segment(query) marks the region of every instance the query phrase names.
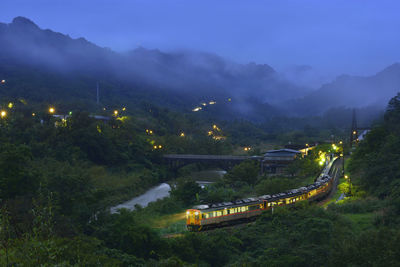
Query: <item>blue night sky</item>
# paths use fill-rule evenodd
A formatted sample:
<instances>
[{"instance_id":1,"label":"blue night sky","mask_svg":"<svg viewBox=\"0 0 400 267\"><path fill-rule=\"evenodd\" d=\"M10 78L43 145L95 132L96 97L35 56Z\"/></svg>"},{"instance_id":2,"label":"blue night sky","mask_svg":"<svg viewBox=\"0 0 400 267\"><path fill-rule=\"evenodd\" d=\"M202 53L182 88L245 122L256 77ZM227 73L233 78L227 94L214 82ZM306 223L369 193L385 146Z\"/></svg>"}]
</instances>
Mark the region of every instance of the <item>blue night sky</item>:
<instances>
[{"instance_id":1,"label":"blue night sky","mask_svg":"<svg viewBox=\"0 0 400 267\"><path fill-rule=\"evenodd\" d=\"M130 50L140 45L147 48L157 48L164 51L183 49L212 52L239 62L249 62L266 63L278 69L297 64L309 65L328 75L345 73L367 75L372 74L395 62L400 62L400 1L376 0L337 0L333 1L311 0L284 0L270 1L246 0L240 1L226 0L65 0L0 0L0 21L8 23L16 16L27 16L42 28L47 28L67 34L74 38L83 37L101 46L106 46L118 51Z\"/></svg>"}]
</instances>

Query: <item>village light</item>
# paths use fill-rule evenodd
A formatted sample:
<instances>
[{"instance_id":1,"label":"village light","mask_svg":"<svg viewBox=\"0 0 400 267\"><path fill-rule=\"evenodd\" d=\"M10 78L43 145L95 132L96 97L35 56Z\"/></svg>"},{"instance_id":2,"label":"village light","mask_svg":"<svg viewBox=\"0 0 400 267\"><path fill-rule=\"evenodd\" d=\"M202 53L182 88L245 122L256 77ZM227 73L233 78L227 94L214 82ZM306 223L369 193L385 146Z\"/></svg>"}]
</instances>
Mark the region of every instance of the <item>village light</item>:
<instances>
[{"instance_id":1,"label":"village light","mask_svg":"<svg viewBox=\"0 0 400 267\"><path fill-rule=\"evenodd\" d=\"M55 113L55 108L54 107L50 107L49 109L49 113L51 113L51 114Z\"/></svg>"},{"instance_id":2,"label":"village light","mask_svg":"<svg viewBox=\"0 0 400 267\"><path fill-rule=\"evenodd\" d=\"M4 118L7 114L7 112L3 110L3 111L0 112L1 119L2 118Z\"/></svg>"},{"instance_id":3,"label":"village light","mask_svg":"<svg viewBox=\"0 0 400 267\"><path fill-rule=\"evenodd\" d=\"M114 116L117 116L118 114L118 110L114 110Z\"/></svg>"}]
</instances>

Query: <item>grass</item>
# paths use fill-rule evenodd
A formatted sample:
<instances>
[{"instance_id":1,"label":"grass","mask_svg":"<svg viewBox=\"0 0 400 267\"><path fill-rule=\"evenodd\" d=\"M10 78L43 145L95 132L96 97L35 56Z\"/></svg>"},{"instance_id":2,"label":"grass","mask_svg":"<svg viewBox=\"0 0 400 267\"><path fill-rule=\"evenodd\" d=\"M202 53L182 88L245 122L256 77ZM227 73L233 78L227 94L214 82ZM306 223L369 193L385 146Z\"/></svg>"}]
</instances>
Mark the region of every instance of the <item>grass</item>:
<instances>
[{"instance_id":1,"label":"grass","mask_svg":"<svg viewBox=\"0 0 400 267\"><path fill-rule=\"evenodd\" d=\"M187 231L186 229L186 225L185 210L180 213L165 215L157 218L153 220L152 227L158 230L161 236L169 236L173 235L180 234Z\"/></svg>"}]
</instances>

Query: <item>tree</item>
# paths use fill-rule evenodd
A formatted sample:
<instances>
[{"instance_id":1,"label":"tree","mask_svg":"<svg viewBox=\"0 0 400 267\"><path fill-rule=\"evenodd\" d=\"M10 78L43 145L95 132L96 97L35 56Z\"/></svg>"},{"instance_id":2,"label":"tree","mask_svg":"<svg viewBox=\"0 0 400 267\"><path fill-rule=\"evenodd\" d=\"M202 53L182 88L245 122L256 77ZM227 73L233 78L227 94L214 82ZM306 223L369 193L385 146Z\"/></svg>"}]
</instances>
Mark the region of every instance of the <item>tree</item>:
<instances>
[{"instance_id":1,"label":"tree","mask_svg":"<svg viewBox=\"0 0 400 267\"><path fill-rule=\"evenodd\" d=\"M29 147L22 145L15 145L7 143L2 145L0 155L0 186L1 190L0 194L1 198L5 199L28 194L34 194L39 184L39 179L38 174L33 173L32 168L32 155Z\"/></svg>"},{"instance_id":2,"label":"tree","mask_svg":"<svg viewBox=\"0 0 400 267\"><path fill-rule=\"evenodd\" d=\"M201 190L200 186L194 181L192 179L188 178L179 178L176 183L176 185L172 188L171 193L172 196L177 198L177 199L182 201L187 205L193 204L196 201Z\"/></svg>"},{"instance_id":3,"label":"tree","mask_svg":"<svg viewBox=\"0 0 400 267\"><path fill-rule=\"evenodd\" d=\"M231 183L240 182L244 182L250 185L254 185L257 181L258 176L260 167L259 166L259 162L257 161L250 160L242 162L238 165L235 166L223 177Z\"/></svg>"}]
</instances>

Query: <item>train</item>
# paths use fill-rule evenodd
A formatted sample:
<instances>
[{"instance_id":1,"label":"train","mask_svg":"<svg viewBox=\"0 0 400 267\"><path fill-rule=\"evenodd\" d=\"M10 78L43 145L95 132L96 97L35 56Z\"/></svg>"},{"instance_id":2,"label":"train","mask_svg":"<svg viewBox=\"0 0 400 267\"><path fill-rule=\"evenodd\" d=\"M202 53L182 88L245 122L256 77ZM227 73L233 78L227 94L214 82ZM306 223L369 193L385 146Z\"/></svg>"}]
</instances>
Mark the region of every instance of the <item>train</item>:
<instances>
[{"instance_id":1,"label":"train","mask_svg":"<svg viewBox=\"0 0 400 267\"><path fill-rule=\"evenodd\" d=\"M306 186L271 195L265 195L257 197L252 197L238 200L231 202L216 203L207 205L198 205L186 211L186 226L189 231L196 232L209 230L215 228L227 226L244 222L248 222L255 219L265 211L272 209L276 206L292 205L300 201L313 201L322 199L329 194L332 189L334 179L329 174L333 164L338 158L333 158L329 164L327 164L321 173L316 179L314 183Z\"/></svg>"}]
</instances>

